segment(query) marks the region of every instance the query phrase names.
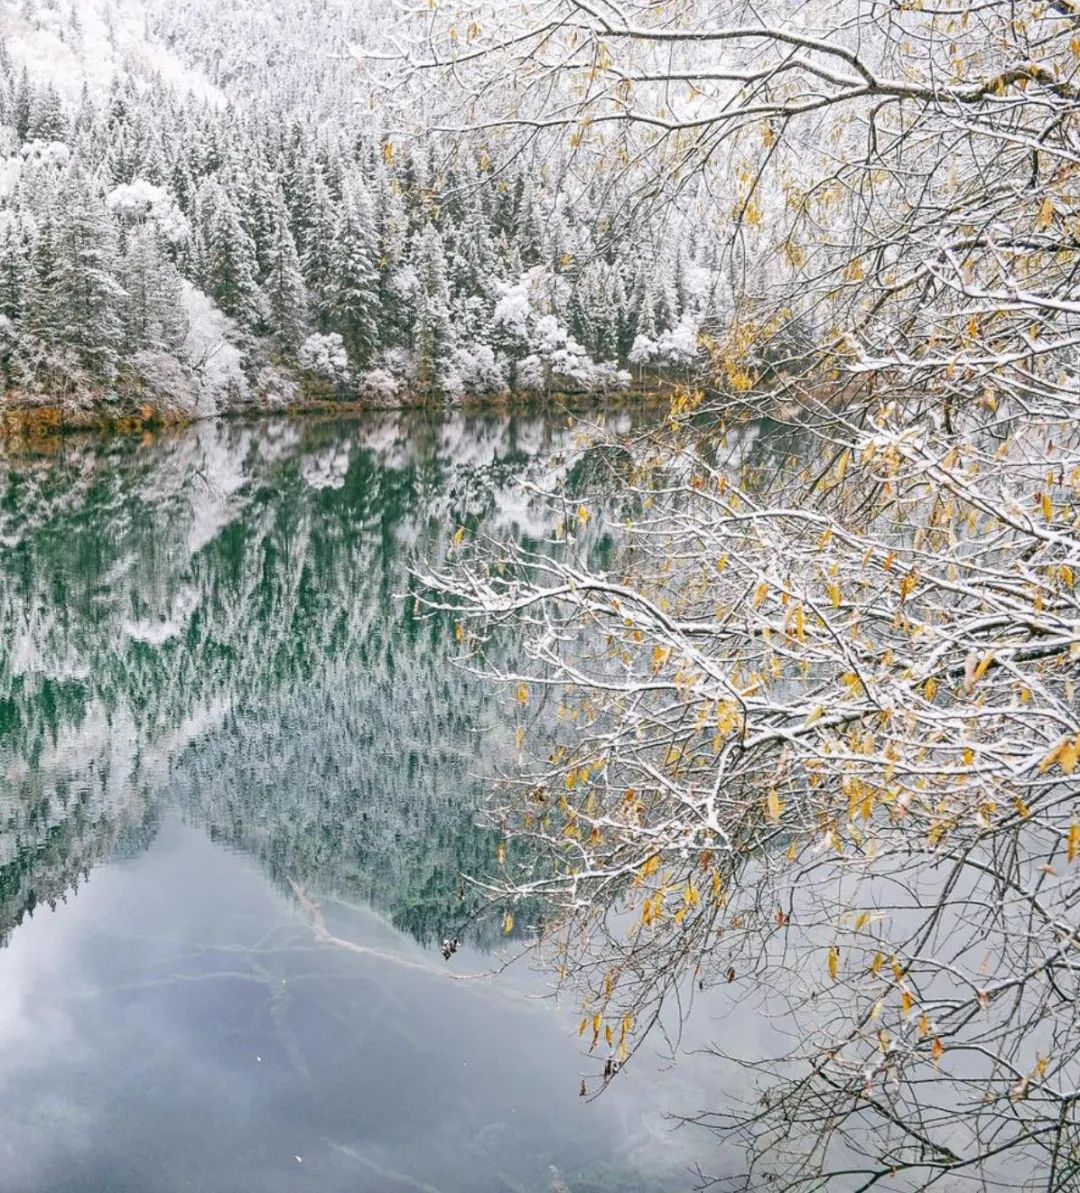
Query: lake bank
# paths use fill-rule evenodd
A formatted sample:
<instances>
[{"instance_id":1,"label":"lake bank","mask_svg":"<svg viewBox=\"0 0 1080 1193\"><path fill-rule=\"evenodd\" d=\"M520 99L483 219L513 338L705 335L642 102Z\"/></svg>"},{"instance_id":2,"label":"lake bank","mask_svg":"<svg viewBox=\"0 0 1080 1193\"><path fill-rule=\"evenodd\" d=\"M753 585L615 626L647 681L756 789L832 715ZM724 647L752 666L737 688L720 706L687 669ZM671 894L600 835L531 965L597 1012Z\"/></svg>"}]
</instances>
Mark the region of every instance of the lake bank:
<instances>
[{"instance_id":1,"label":"lake bank","mask_svg":"<svg viewBox=\"0 0 1080 1193\"><path fill-rule=\"evenodd\" d=\"M133 435L217 419L269 419L321 416L345 419L373 413L439 413L458 411L470 414L548 413L565 411L574 414L595 410L611 411L639 407L645 409L669 401L675 386L663 385L606 393L524 393L475 396L456 402L414 394L378 403L363 399L338 400L320 397L285 403L257 400L240 402L206 414L182 412L149 402L95 400L76 404L30 395L0 397L0 440L45 440L81 432Z\"/></svg>"}]
</instances>

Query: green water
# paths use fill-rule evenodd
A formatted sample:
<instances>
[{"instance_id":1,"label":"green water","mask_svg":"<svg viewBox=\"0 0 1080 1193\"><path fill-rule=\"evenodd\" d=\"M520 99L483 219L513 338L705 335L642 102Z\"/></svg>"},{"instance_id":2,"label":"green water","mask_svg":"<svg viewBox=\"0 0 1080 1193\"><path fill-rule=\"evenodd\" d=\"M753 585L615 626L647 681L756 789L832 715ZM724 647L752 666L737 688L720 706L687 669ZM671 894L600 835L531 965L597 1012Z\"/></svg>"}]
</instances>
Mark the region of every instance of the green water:
<instances>
[{"instance_id":1,"label":"green water","mask_svg":"<svg viewBox=\"0 0 1080 1193\"><path fill-rule=\"evenodd\" d=\"M212 423L152 440L67 441L59 451L9 453L0 460L0 969L0 1187L6 1192L208 1190L542 1190L689 1189L693 1142L663 1121L662 1106L697 1097L687 1071L645 1073L589 1105L576 1096L582 1072L573 1010L536 997L544 980L528 973L493 982L461 978L488 970L502 941L460 886L460 874L484 872L495 844L475 823L484 781L510 746L506 700L453 662L457 648L446 620L416 618L408 592L410 562L439 563L457 525L530 539L551 524L521 485L560 466L574 434L556 419L373 417L345 422ZM448 966L437 946L449 934L464 942Z\"/></svg>"}]
</instances>

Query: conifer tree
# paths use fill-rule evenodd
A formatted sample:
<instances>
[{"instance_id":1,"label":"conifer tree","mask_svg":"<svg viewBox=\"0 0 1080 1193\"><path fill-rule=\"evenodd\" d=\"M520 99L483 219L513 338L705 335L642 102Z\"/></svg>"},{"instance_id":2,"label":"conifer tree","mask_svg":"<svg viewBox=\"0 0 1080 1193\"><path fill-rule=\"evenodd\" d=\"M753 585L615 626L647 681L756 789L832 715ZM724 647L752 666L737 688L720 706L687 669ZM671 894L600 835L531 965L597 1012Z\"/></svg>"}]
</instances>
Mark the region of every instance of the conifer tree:
<instances>
[{"instance_id":1,"label":"conifer tree","mask_svg":"<svg viewBox=\"0 0 1080 1193\"><path fill-rule=\"evenodd\" d=\"M183 340L186 329L181 296L181 280L162 243L158 230L148 223L129 229L122 267L122 278L125 295L123 304L124 350L130 354L144 349L167 352L174 352Z\"/></svg>"},{"instance_id":2,"label":"conifer tree","mask_svg":"<svg viewBox=\"0 0 1080 1193\"><path fill-rule=\"evenodd\" d=\"M91 375L103 381L110 381L114 374L122 336L121 305L124 295L117 278L116 237L112 218L94 187L77 168L69 172L57 197L53 279L47 290L56 313L57 340L72 350Z\"/></svg>"},{"instance_id":3,"label":"conifer tree","mask_svg":"<svg viewBox=\"0 0 1080 1193\"><path fill-rule=\"evenodd\" d=\"M335 216L328 187L320 169L313 173L310 203L310 224L301 264L303 278L308 291L311 312L321 332L327 331L333 316L331 299L335 257Z\"/></svg>"},{"instance_id":4,"label":"conifer tree","mask_svg":"<svg viewBox=\"0 0 1080 1193\"><path fill-rule=\"evenodd\" d=\"M27 293L26 293L30 264L27 247L22 228L16 219L7 219L0 237L0 313L16 325L22 324L26 311Z\"/></svg>"},{"instance_id":5,"label":"conifer tree","mask_svg":"<svg viewBox=\"0 0 1080 1193\"><path fill-rule=\"evenodd\" d=\"M220 187L214 184L212 207L204 234L204 266L207 288L223 311L249 330L256 330L263 321L265 313L265 299L258 284L255 246L242 224L232 200Z\"/></svg>"},{"instance_id":6,"label":"conifer tree","mask_svg":"<svg viewBox=\"0 0 1080 1193\"><path fill-rule=\"evenodd\" d=\"M417 275L417 305L414 339L416 382L422 393L440 394L451 347L450 302L444 252L438 230L428 221L418 235L415 250L415 267Z\"/></svg>"},{"instance_id":7,"label":"conifer tree","mask_svg":"<svg viewBox=\"0 0 1080 1193\"><path fill-rule=\"evenodd\" d=\"M29 140L45 142L65 142L68 135L68 122L58 92L51 82L33 96L27 135Z\"/></svg>"},{"instance_id":8,"label":"conifer tree","mask_svg":"<svg viewBox=\"0 0 1080 1193\"><path fill-rule=\"evenodd\" d=\"M289 215L280 186L272 203L269 261L265 287L268 304L270 329L280 348L289 355L294 354L303 339L305 331L307 299L297 251L289 226Z\"/></svg>"},{"instance_id":9,"label":"conifer tree","mask_svg":"<svg viewBox=\"0 0 1080 1193\"><path fill-rule=\"evenodd\" d=\"M334 231L333 248L333 270L327 287L326 308L331 329L341 334L351 361L355 367L363 367L369 362L378 345L378 282L375 231L369 197L360 179L348 179Z\"/></svg>"},{"instance_id":10,"label":"conifer tree","mask_svg":"<svg viewBox=\"0 0 1080 1193\"><path fill-rule=\"evenodd\" d=\"M14 98L14 122L17 138L20 143L27 140L31 122L32 100L29 78L27 69L24 65L17 85Z\"/></svg>"}]
</instances>

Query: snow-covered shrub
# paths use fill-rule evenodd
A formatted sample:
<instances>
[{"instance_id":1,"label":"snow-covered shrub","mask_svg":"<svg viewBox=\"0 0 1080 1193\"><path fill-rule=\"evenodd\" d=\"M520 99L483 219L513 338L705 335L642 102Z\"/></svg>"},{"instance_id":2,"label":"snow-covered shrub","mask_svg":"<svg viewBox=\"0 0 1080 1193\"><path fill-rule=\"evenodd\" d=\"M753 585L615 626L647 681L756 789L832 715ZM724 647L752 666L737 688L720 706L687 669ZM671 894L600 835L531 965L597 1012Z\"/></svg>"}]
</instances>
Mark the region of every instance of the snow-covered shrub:
<instances>
[{"instance_id":1,"label":"snow-covered shrub","mask_svg":"<svg viewBox=\"0 0 1080 1193\"><path fill-rule=\"evenodd\" d=\"M631 374L626 370L620 369L615 362L606 361L593 364L590 389L597 392L614 392L628 389L632 381Z\"/></svg>"},{"instance_id":2,"label":"snow-covered shrub","mask_svg":"<svg viewBox=\"0 0 1080 1193\"><path fill-rule=\"evenodd\" d=\"M689 316L684 316L675 327L665 331L658 337L656 348L656 360L660 365L672 368L683 368L693 363L699 355L699 326L697 320Z\"/></svg>"},{"instance_id":3,"label":"snow-covered shrub","mask_svg":"<svg viewBox=\"0 0 1080 1193\"><path fill-rule=\"evenodd\" d=\"M374 369L384 371L400 381L411 381L415 376L415 362L412 354L406 349L400 347L386 348L377 355L373 365Z\"/></svg>"},{"instance_id":4,"label":"snow-covered shrub","mask_svg":"<svg viewBox=\"0 0 1080 1193\"><path fill-rule=\"evenodd\" d=\"M350 372L348 357L342 336L336 332L328 334L314 334L306 338L300 346L297 359L301 368L325 380L335 383L343 383L348 380Z\"/></svg>"},{"instance_id":5,"label":"snow-covered shrub","mask_svg":"<svg viewBox=\"0 0 1080 1193\"><path fill-rule=\"evenodd\" d=\"M657 357L659 350L655 340L645 335L638 334L635 338L629 353L629 360L631 364L642 366L652 361Z\"/></svg>"},{"instance_id":6,"label":"snow-covered shrub","mask_svg":"<svg viewBox=\"0 0 1080 1193\"><path fill-rule=\"evenodd\" d=\"M544 315L537 320L532 335L533 342L546 368L547 378L546 388L558 391L588 391L594 387L596 366L585 350L558 321L554 315Z\"/></svg>"},{"instance_id":7,"label":"snow-covered shrub","mask_svg":"<svg viewBox=\"0 0 1080 1193\"><path fill-rule=\"evenodd\" d=\"M24 160L36 164L63 167L70 161L71 151L67 145L62 142L35 141L27 141L21 148L20 153Z\"/></svg>"},{"instance_id":8,"label":"snow-covered shrub","mask_svg":"<svg viewBox=\"0 0 1080 1193\"><path fill-rule=\"evenodd\" d=\"M518 388L524 392L540 392L545 388L547 376L543 360L537 354L531 354L518 362L516 377Z\"/></svg>"},{"instance_id":9,"label":"snow-covered shrub","mask_svg":"<svg viewBox=\"0 0 1080 1193\"><path fill-rule=\"evenodd\" d=\"M130 359L128 367L148 400L154 405L169 412L192 417L198 410L198 396L190 374L176 357L168 353L147 350L135 353Z\"/></svg>"},{"instance_id":10,"label":"snow-covered shrub","mask_svg":"<svg viewBox=\"0 0 1080 1193\"><path fill-rule=\"evenodd\" d=\"M182 287L182 301L188 324L187 334L180 352L181 359L191 371L198 396L198 414L211 415L248 396L249 386L242 367L243 354L232 340L238 335L235 323L224 314L205 293L185 281Z\"/></svg>"},{"instance_id":11,"label":"snow-covered shrub","mask_svg":"<svg viewBox=\"0 0 1080 1193\"><path fill-rule=\"evenodd\" d=\"M110 191L106 197L106 205L119 217L129 222L134 222L146 220L155 224L164 238L171 243L180 243L188 238L191 230L190 225L172 196L166 189L142 179L137 179L129 184L121 184Z\"/></svg>"},{"instance_id":12,"label":"snow-covered shrub","mask_svg":"<svg viewBox=\"0 0 1080 1193\"><path fill-rule=\"evenodd\" d=\"M457 347L452 353L444 386L445 392L454 397L503 393L508 386L508 371L505 357L497 356L491 346L486 344L471 344Z\"/></svg>"},{"instance_id":13,"label":"snow-covered shrub","mask_svg":"<svg viewBox=\"0 0 1080 1193\"><path fill-rule=\"evenodd\" d=\"M364 401L376 407L396 405L401 389L401 382L385 369L375 368L361 373L358 379L358 393Z\"/></svg>"},{"instance_id":14,"label":"snow-covered shrub","mask_svg":"<svg viewBox=\"0 0 1080 1193\"><path fill-rule=\"evenodd\" d=\"M47 344L36 336L24 334L18 339L17 352L12 357L11 378L15 387L28 393L38 394L52 401L72 402L76 405L88 404L100 390L76 355L71 349L61 345Z\"/></svg>"},{"instance_id":15,"label":"snow-covered shrub","mask_svg":"<svg viewBox=\"0 0 1080 1193\"><path fill-rule=\"evenodd\" d=\"M260 370L255 380L256 392L263 403L270 407L286 407L294 404L300 399L300 387L297 382L273 366L267 365Z\"/></svg>"}]
</instances>

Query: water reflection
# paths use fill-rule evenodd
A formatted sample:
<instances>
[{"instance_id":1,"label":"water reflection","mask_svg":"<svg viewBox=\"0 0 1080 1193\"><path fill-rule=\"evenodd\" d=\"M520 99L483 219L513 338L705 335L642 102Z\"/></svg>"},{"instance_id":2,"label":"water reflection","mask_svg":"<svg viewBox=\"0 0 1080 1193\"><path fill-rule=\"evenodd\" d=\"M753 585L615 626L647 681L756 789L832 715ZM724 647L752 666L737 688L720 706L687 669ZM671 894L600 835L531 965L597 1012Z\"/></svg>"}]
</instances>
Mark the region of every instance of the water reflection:
<instances>
[{"instance_id":1,"label":"water reflection","mask_svg":"<svg viewBox=\"0 0 1080 1193\"><path fill-rule=\"evenodd\" d=\"M475 928L457 876L486 869L494 843L474 825L479 771L508 748L505 711L488 689L450 661L457 648L448 624L417 620L403 593L411 551L437 562L457 524L529 538L547 523L522 491L522 474L559 465L574 432L543 418L422 420L379 417L348 423L209 424L147 443L68 441L58 453L10 455L0 461L0 879L0 1015L0 1168L4 1190L301 1189L418 1190L613 1189L686 1188L687 1145L665 1129L651 1079L586 1108L576 1097L577 1044L556 1012L508 985L453 980L430 942L448 931L470 940L449 971L484 970L488 928ZM304 907L316 906L350 950L325 943Z\"/></svg>"},{"instance_id":2,"label":"water reflection","mask_svg":"<svg viewBox=\"0 0 1080 1193\"><path fill-rule=\"evenodd\" d=\"M375 902L422 940L443 927L460 870L483 868L490 844L472 828L477 751L498 752L502 734L487 691L449 662L455 646L445 624L415 621L409 603L395 598L407 587L406 555L415 549L430 559L446 548L447 527L468 521L508 533L529 533L529 511L516 482L531 459L558 451L563 432L540 421L449 420L434 424L381 420L329 425L203 426L145 448L86 442L67 447L62 459L7 459L0 491L0 625L7 648L0 657L0 771L6 780L0 841L0 932L7 933L38 901L54 901L99 857L147 838L162 791L222 839L256 852L277 880L298 876Z\"/></svg>"},{"instance_id":3,"label":"water reflection","mask_svg":"<svg viewBox=\"0 0 1080 1193\"><path fill-rule=\"evenodd\" d=\"M216 847L200 832L168 819L149 851L123 865L103 868L63 915L40 917L14 936L0 966L0 1117L5 1125L0 1150L5 1190L144 1192L175 1189L476 1191L550 1188L553 1161L574 1190L667 1188L657 1170L682 1167L679 1145L632 1095L585 1107L573 1090L574 1046L547 1007L496 988L455 981L431 965L430 953L408 948L377 916L338 906L334 926L371 955L318 946L293 905L267 884L251 860Z\"/></svg>"}]
</instances>

